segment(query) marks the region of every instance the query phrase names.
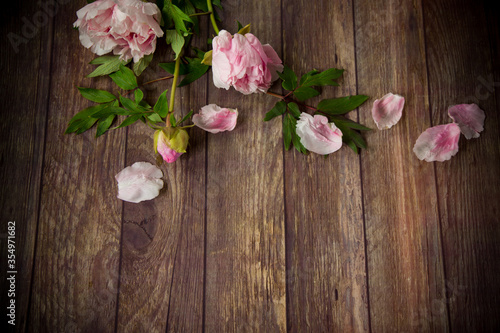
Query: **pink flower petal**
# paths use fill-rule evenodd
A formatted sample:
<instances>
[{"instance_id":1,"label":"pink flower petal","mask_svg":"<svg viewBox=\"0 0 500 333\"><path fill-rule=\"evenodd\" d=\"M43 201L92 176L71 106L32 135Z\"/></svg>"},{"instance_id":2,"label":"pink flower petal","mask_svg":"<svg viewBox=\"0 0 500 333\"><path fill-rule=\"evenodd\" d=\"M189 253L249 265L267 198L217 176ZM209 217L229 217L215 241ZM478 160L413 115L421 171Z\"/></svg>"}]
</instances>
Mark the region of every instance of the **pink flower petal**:
<instances>
[{"instance_id":1,"label":"pink flower petal","mask_svg":"<svg viewBox=\"0 0 500 333\"><path fill-rule=\"evenodd\" d=\"M404 97L390 93L388 93L380 99L375 100L372 110L372 116L378 128L381 130L390 128L398 122L401 118L405 100Z\"/></svg>"},{"instance_id":2,"label":"pink flower petal","mask_svg":"<svg viewBox=\"0 0 500 333\"><path fill-rule=\"evenodd\" d=\"M452 118L454 122L458 124L462 133L467 139L476 138L480 136L479 134L484 128L485 113L475 104L461 104L459 105L454 105L448 109L448 115Z\"/></svg>"},{"instance_id":3,"label":"pink flower petal","mask_svg":"<svg viewBox=\"0 0 500 333\"><path fill-rule=\"evenodd\" d=\"M131 166L127 167L118 173L115 177L118 183L118 198L125 201L136 203L147 200L153 199L159 195L159 191L163 188L163 181L160 179L163 175L160 169L148 162L136 162Z\"/></svg>"},{"instance_id":4,"label":"pink flower petal","mask_svg":"<svg viewBox=\"0 0 500 333\"><path fill-rule=\"evenodd\" d=\"M334 152L341 148L342 144L342 132L332 123L328 123L328 120L325 116L319 115L312 116L306 113L301 113L300 119L297 121L296 132L300 139L300 141L305 148L312 152L323 155L329 154Z\"/></svg>"},{"instance_id":5,"label":"pink flower petal","mask_svg":"<svg viewBox=\"0 0 500 333\"><path fill-rule=\"evenodd\" d=\"M209 132L214 133L218 133L224 131L231 131L235 128L238 114L237 109L222 108L214 104L210 104L201 108L200 112L194 115L192 119L193 123L197 126Z\"/></svg>"},{"instance_id":6,"label":"pink flower petal","mask_svg":"<svg viewBox=\"0 0 500 333\"><path fill-rule=\"evenodd\" d=\"M420 160L424 160L428 162L437 161L441 162L447 160L448 160L458 152L458 143L460 136L460 129L458 125L454 123L436 126L429 128L420 135L415 144L413 150L414 152Z\"/></svg>"}]
</instances>

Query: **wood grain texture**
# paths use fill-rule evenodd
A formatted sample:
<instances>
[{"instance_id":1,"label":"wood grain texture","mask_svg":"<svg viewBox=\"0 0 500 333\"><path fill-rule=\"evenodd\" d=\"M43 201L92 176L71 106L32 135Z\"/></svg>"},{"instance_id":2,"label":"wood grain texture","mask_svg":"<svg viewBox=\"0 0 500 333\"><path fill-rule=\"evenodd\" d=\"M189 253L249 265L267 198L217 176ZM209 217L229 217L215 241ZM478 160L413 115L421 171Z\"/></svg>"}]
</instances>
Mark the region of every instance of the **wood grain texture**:
<instances>
[{"instance_id":1,"label":"wood grain texture","mask_svg":"<svg viewBox=\"0 0 500 333\"><path fill-rule=\"evenodd\" d=\"M94 80L83 78L93 69L87 63L95 56L79 44L78 33L70 28L75 19L75 12L83 4L74 2L60 7L55 19L48 120L42 183L41 206L35 262L28 331L75 332L87 332L91 331L110 332L114 329L117 293L120 231L121 223L121 202L115 198L117 191L114 174L123 167L125 142L125 132L114 132L98 139L94 138L94 130L78 136L63 134L68 122L75 113L91 104L78 94L75 86L86 86L97 87ZM100 88L110 88L107 80L97 80Z\"/></svg>"},{"instance_id":2,"label":"wood grain texture","mask_svg":"<svg viewBox=\"0 0 500 333\"><path fill-rule=\"evenodd\" d=\"M414 143L420 134L431 125L429 110L422 12L421 1L371 1L355 0L356 45L358 92L373 97L360 108L360 121L375 129L366 135L369 147L361 156L366 231L371 328L375 331L448 331L446 302L434 168L432 164L418 160L412 150ZM406 98L402 117L398 124L389 130L381 131L376 128L371 115L373 101L389 92L400 94Z\"/></svg>"},{"instance_id":3,"label":"wood grain texture","mask_svg":"<svg viewBox=\"0 0 500 333\"><path fill-rule=\"evenodd\" d=\"M1 118L0 127L0 181L1 185L0 202L0 247L1 259L0 272L1 308L6 309L9 299L15 299L16 313L15 327L6 324L7 317L2 318L2 323L11 330L24 331L27 319L38 216L44 140L50 73L50 57L52 50L52 19L47 16L47 23L28 31L22 17L32 20L37 7L23 6L14 4L2 13L1 25L2 47L0 61L1 83L2 91L0 101ZM15 221L15 247L16 265L14 269L7 267L7 226L7 221ZM7 282L7 271L17 271L16 278L15 298L8 298L7 291L10 287ZM25 42L16 44L17 38L23 38Z\"/></svg>"},{"instance_id":4,"label":"wood grain texture","mask_svg":"<svg viewBox=\"0 0 500 333\"><path fill-rule=\"evenodd\" d=\"M205 133L196 127L189 130L190 144L186 154L182 155L175 163L162 165L164 187L159 197L154 200L137 204L125 203L123 221L123 235L122 258L120 278L120 295L118 313L118 332L198 332L202 330L203 308L205 201ZM129 128L127 144L126 166L139 161L145 161L155 164L156 159L154 151L153 137L154 131L144 124L138 123ZM188 86L176 90L175 116L180 117L192 110L196 111L206 104L207 76ZM147 86L146 98L152 106L160 94L166 89L171 89L171 81L164 81L152 86ZM143 75L142 82L170 74L159 69L157 59ZM161 62L171 62L174 56L166 52L166 45L160 45L156 57ZM206 35L197 37L196 45L201 48L206 40ZM202 26L206 26L207 20L203 20Z\"/></svg>"},{"instance_id":5,"label":"wood grain texture","mask_svg":"<svg viewBox=\"0 0 500 333\"><path fill-rule=\"evenodd\" d=\"M294 149L285 153L286 242L287 246L287 293L288 329L293 332L369 331L369 327L361 186L359 157L346 146L328 158L312 153L305 157ZM353 10L351 1L317 1L312 7L308 1L283 1L284 43L284 61L300 75L314 69L323 70L333 67L345 69L340 87L325 87L320 99L352 95L356 95L356 73L353 24ZM306 103L314 106L318 104L319 97ZM356 118L356 111L350 114ZM314 38L310 37L314 30Z\"/></svg>"},{"instance_id":6,"label":"wood grain texture","mask_svg":"<svg viewBox=\"0 0 500 333\"><path fill-rule=\"evenodd\" d=\"M448 162L436 164L439 206L443 233L447 295L452 331L494 332L500 330L500 286L498 282L500 267L498 260L500 253L500 228L498 224L500 211L500 155L499 124L498 85L498 72L494 72L491 46L495 47L495 41L491 44L486 23L488 11L494 12L493 8L483 7L481 2L474 3L467 1L444 0L440 1L424 1L429 70L430 100L434 125L452 122L447 113L448 106L465 103L477 103L486 113L485 128L478 139L467 140L462 136L459 142L459 153Z\"/></svg>"},{"instance_id":7,"label":"wood grain texture","mask_svg":"<svg viewBox=\"0 0 500 333\"><path fill-rule=\"evenodd\" d=\"M235 108L239 110L238 123L234 131L208 135L207 154L208 158L207 181L207 230L205 320L206 332L249 332L253 331L282 332L286 331L286 312L284 218L281 125L277 123L263 123L264 114L277 102L272 97L261 94L244 96L232 89L228 91L216 88L210 79L208 103L216 103L221 106ZM262 43L270 43L280 55L280 1L269 1L255 2L250 5L244 1L224 1L223 28L235 34L237 19L244 25L252 23L251 32L257 36Z\"/></svg>"}]
</instances>

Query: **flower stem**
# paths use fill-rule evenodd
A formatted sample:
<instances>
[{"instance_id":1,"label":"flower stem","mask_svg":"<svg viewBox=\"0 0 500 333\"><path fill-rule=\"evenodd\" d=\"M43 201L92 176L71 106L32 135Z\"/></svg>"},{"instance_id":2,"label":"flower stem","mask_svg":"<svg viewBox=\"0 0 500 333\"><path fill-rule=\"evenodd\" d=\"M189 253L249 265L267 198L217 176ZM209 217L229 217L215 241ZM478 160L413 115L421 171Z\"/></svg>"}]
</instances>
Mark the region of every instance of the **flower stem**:
<instances>
[{"instance_id":1,"label":"flower stem","mask_svg":"<svg viewBox=\"0 0 500 333\"><path fill-rule=\"evenodd\" d=\"M281 95L276 93L268 92L267 92L265 93L269 95L278 98L282 100L286 100L289 99L290 93L289 93L286 95ZM312 107L298 101L292 100L293 102L306 108L314 111L321 112L316 108Z\"/></svg>"},{"instance_id":2,"label":"flower stem","mask_svg":"<svg viewBox=\"0 0 500 333\"><path fill-rule=\"evenodd\" d=\"M169 119L169 115L174 112L175 93L176 91L177 83L179 75L180 69L180 63L181 59L180 55L176 58L175 64L174 75L172 84L171 93L170 99L169 110L166 121L166 126L169 127L171 126Z\"/></svg>"},{"instance_id":3,"label":"flower stem","mask_svg":"<svg viewBox=\"0 0 500 333\"><path fill-rule=\"evenodd\" d=\"M210 11L207 12L204 12L196 13L189 15L189 17L200 16L205 15L209 15L213 13Z\"/></svg>"},{"instance_id":4,"label":"flower stem","mask_svg":"<svg viewBox=\"0 0 500 333\"><path fill-rule=\"evenodd\" d=\"M219 34L219 29L216 23L215 16L214 17L214 12L212 4L212 0L207 0L208 11L210 12L210 17L212 25L214 30L217 35Z\"/></svg>"}]
</instances>

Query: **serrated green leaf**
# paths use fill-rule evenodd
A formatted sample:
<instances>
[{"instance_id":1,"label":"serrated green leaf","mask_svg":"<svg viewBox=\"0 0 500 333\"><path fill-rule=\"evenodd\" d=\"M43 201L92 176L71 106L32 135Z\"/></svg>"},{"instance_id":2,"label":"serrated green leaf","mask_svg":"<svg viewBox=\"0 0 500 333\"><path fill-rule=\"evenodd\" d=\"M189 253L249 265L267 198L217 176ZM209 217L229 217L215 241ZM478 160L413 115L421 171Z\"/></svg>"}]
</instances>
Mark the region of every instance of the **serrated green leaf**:
<instances>
[{"instance_id":1,"label":"serrated green leaf","mask_svg":"<svg viewBox=\"0 0 500 333\"><path fill-rule=\"evenodd\" d=\"M180 54L185 43L185 38L181 35L175 30L167 30L166 32L166 36L165 36L167 44L171 44L172 48L176 55L175 58L176 59L178 58Z\"/></svg>"},{"instance_id":2,"label":"serrated green leaf","mask_svg":"<svg viewBox=\"0 0 500 333\"><path fill-rule=\"evenodd\" d=\"M285 65L282 73L278 72L279 77L283 80L282 85L282 87L286 90L292 91L297 88L297 77L293 70L289 68L289 67Z\"/></svg>"},{"instance_id":3,"label":"serrated green leaf","mask_svg":"<svg viewBox=\"0 0 500 333\"><path fill-rule=\"evenodd\" d=\"M202 64L200 59L194 59L193 61L188 64L189 72L178 85L178 87L181 87L189 84L193 82L201 77L208 71L209 67L208 65Z\"/></svg>"},{"instance_id":4,"label":"serrated green leaf","mask_svg":"<svg viewBox=\"0 0 500 333\"><path fill-rule=\"evenodd\" d=\"M125 65L120 65L120 69L116 72L109 75L114 82L121 88L125 90L132 90L138 87L137 80L132 70L127 67L123 66Z\"/></svg>"},{"instance_id":5,"label":"serrated green leaf","mask_svg":"<svg viewBox=\"0 0 500 333\"><path fill-rule=\"evenodd\" d=\"M320 72L313 73L311 72L307 74L303 80L301 78L301 86L309 87L312 86L322 86L327 85L336 86L340 85L334 80L341 76L344 70L334 68L330 68L330 69Z\"/></svg>"},{"instance_id":6,"label":"serrated green leaf","mask_svg":"<svg viewBox=\"0 0 500 333\"><path fill-rule=\"evenodd\" d=\"M115 115L111 115L106 118L100 119L97 124L96 137L96 138L102 135L108 130L116 116Z\"/></svg>"},{"instance_id":7,"label":"serrated green leaf","mask_svg":"<svg viewBox=\"0 0 500 333\"><path fill-rule=\"evenodd\" d=\"M137 114L130 116L125 119L120 125L112 129L115 129L125 127L130 125L141 119L144 116L141 114Z\"/></svg>"},{"instance_id":8,"label":"serrated green leaf","mask_svg":"<svg viewBox=\"0 0 500 333\"><path fill-rule=\"evenodd\" d=\"M307 87L303 86L296 89L293 93L294 96L300 101L304 101L308 99L319 95L320 93L319 91L311 87Z\"/></svg>"},{"instance_id":9,"label":"serrated green leaf","mask_svg":"<svg viewBox=\"0 0 500 333\"><path fill-rule=\"evenodd\" d=\"M162 122L163 122L163 120L157 113L153 113L148 116L148 119L155 123Z\"/></svg>"},{"instance_id":10,"label":"serrated green leaf","mask_svg":"<svg viewBox=\"0 0 500 333\"><path fill-rule=\"evenodd\" d=\"M188 114L183 117L177 124L181 124L183 122L187 120L192 116L194 112L191 110Z\"/></svg>"},{"instance_id":11,"label":"serrated green leaf","mask_svg":"<svg viewBox=\"0 0 500 333\"><path fill-rule=\"evenodd\" d=\"M333 115L337 115L344 114L355 109L365 102L369 97L364 95L356 95L354 96L350 96L338 98L328 99L322 100L318 105L318 109L326 113Z\"/></svg>"},{"instance_id":12,"label":"serrated green leaf","mask_svg":"<svg viewBox=\"0 0 500 333\"><path fill-rule=\"evenodd\" d=\"M136 103L140 103L142 100L144 95L142 91L143 90L137 89L134 91L134 95L135 101Z\"/></svg>"},{"instance_id":13,"label":"serrated green leaf","mask_svg":"<svg viewBox=\"0 0 500 333\"><path fill-rule=\"evenodd\" d=\"M90 119L98 119L91 117L96 113L108 107L111 104L98 104L100 105L95 105L87 108L79 112L69 121L68 126L64 134L68 134L76 132Z\"/></svg>"},{"instance_id":14,"label":"serrated green leaf","mask_svg":"<svg viewBox=\"0 0 500 333\"><path fill-rule=\"evenodd\" d=\"M288 109L291 113L296 119L300 118L300 115L301 113L297 104L293 102L287 103Z\"/></svg>"},{"instance_id":15,"label":"serrated green leaf","mask_svg":"<svg viewBox=\"0 0 500 333\"><path fill-rule=\"evenodd\" d=\"M167 88L160 96L159 96L157 101L153 108L154 112L155 112L161 116L159 117L165 118L167 115L169 111L168 100L166 95L168 90Z\"/></svg>"},{"instance_id":16,"label":"serrated green leaf","mask_svg":"<svg viewBox=\"0 0 500 333\"><path fill-rule=\"evenodd\" d=\"M128 63L129 61L125 62L121 61L119 56L103 56L96 58L89 63L95 65L100 65L91 73L87 76L88 78L107 75L112 73L118 71L120 67L120 65Z\"/></svg>"},{"instance_id":17,"label":"serrated green leaf","mask_svg":"<svg viewBox=\"0 0 500 333\"><path fill-rule=\"evenodd\" d=\"M150 54L145 56L138 61L139 62L134 63L133 67L133 71L136 76L140 76L144 70L148 67L151 62L153 58L153 53Z\"/></svg>"},{"instance_id":18,"label":"serrated green leaf","mask_svg":"<svg viewBox=\"0 0 500 333\"><path fill-rule=\"evenodd\" d=\"M267 112L264 118L264 121L268 121L272 119L285 113L286 111L286 104L284 101L280 101L275 104L275 106L268 112Z\"/></svg>"},{"instance_id":19,"label":"serrated green leaf","mask_svg":"<svg viewBox=\"0 0 500 333\"><path fill-rule=\"evenodd\" d=\"M87 99L94 102L101 103L105 103L110 102L114 100L116 100L116 96L107 91L97 89L89 88L78 87L78 89L82 96Z\"/></svg>"}]
</instances>

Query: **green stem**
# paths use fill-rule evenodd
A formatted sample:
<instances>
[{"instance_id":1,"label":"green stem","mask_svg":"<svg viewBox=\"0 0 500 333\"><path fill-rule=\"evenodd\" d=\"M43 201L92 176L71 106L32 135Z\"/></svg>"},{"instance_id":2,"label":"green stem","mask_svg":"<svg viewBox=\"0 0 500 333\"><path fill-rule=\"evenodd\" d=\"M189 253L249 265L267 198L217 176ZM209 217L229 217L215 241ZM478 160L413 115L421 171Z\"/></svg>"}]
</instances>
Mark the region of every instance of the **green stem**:
<instances>
[{"instance_id":1,"label":"green stem","mask_svg":"<svg viewBox=\"0 0 500 333\"><path fill-rule=\"evenodd\" d=\"M288 99L289 100L290 93L289 93L286 95L282 95L270 92L266 92L266 94L280 99L285 101L286 100ZM316 108L309 106L301 102L295 100L291 100L294 102L299 105L300 105L308 109L319 112L323 112Z\"/></svg>"},{"instance_id":2,"label":"green stem","mask_svg":"<svg viewBox=\"0 0 500 333\"><path fill-rule=\"evenodd\" d=\"M209 15L213 13L210 11L208 12L204 12L196 13L189 15L189 17L200 16L205 15Z\"/></svg>"},{"instance_id":3,"label":"green stem","mask_svg":"<svg viewBox=\"0 0 500 333\"><path fill-rule=\"evenodd\" d=\"M179 54L175 62L175 67L174 74L171 91L169 110L166 121L166 126L169 127L171 126L169 119L169 115L174 112L175 93L180 70L180 63L181 59L180 54Z\"/></svg>"},{"instance_id":4,"label":"green stem","mask_svg":"<svg viewBox=\"0 0 500 333\"><path fill-rule=\"evenodd\" d=\"M215 19L214 12L212 4L212 0L207 0L208 11L211 12L210 17L212 25L214 30L217 35L219 34L219 30Z\"/></svg>"}]
</instances>

